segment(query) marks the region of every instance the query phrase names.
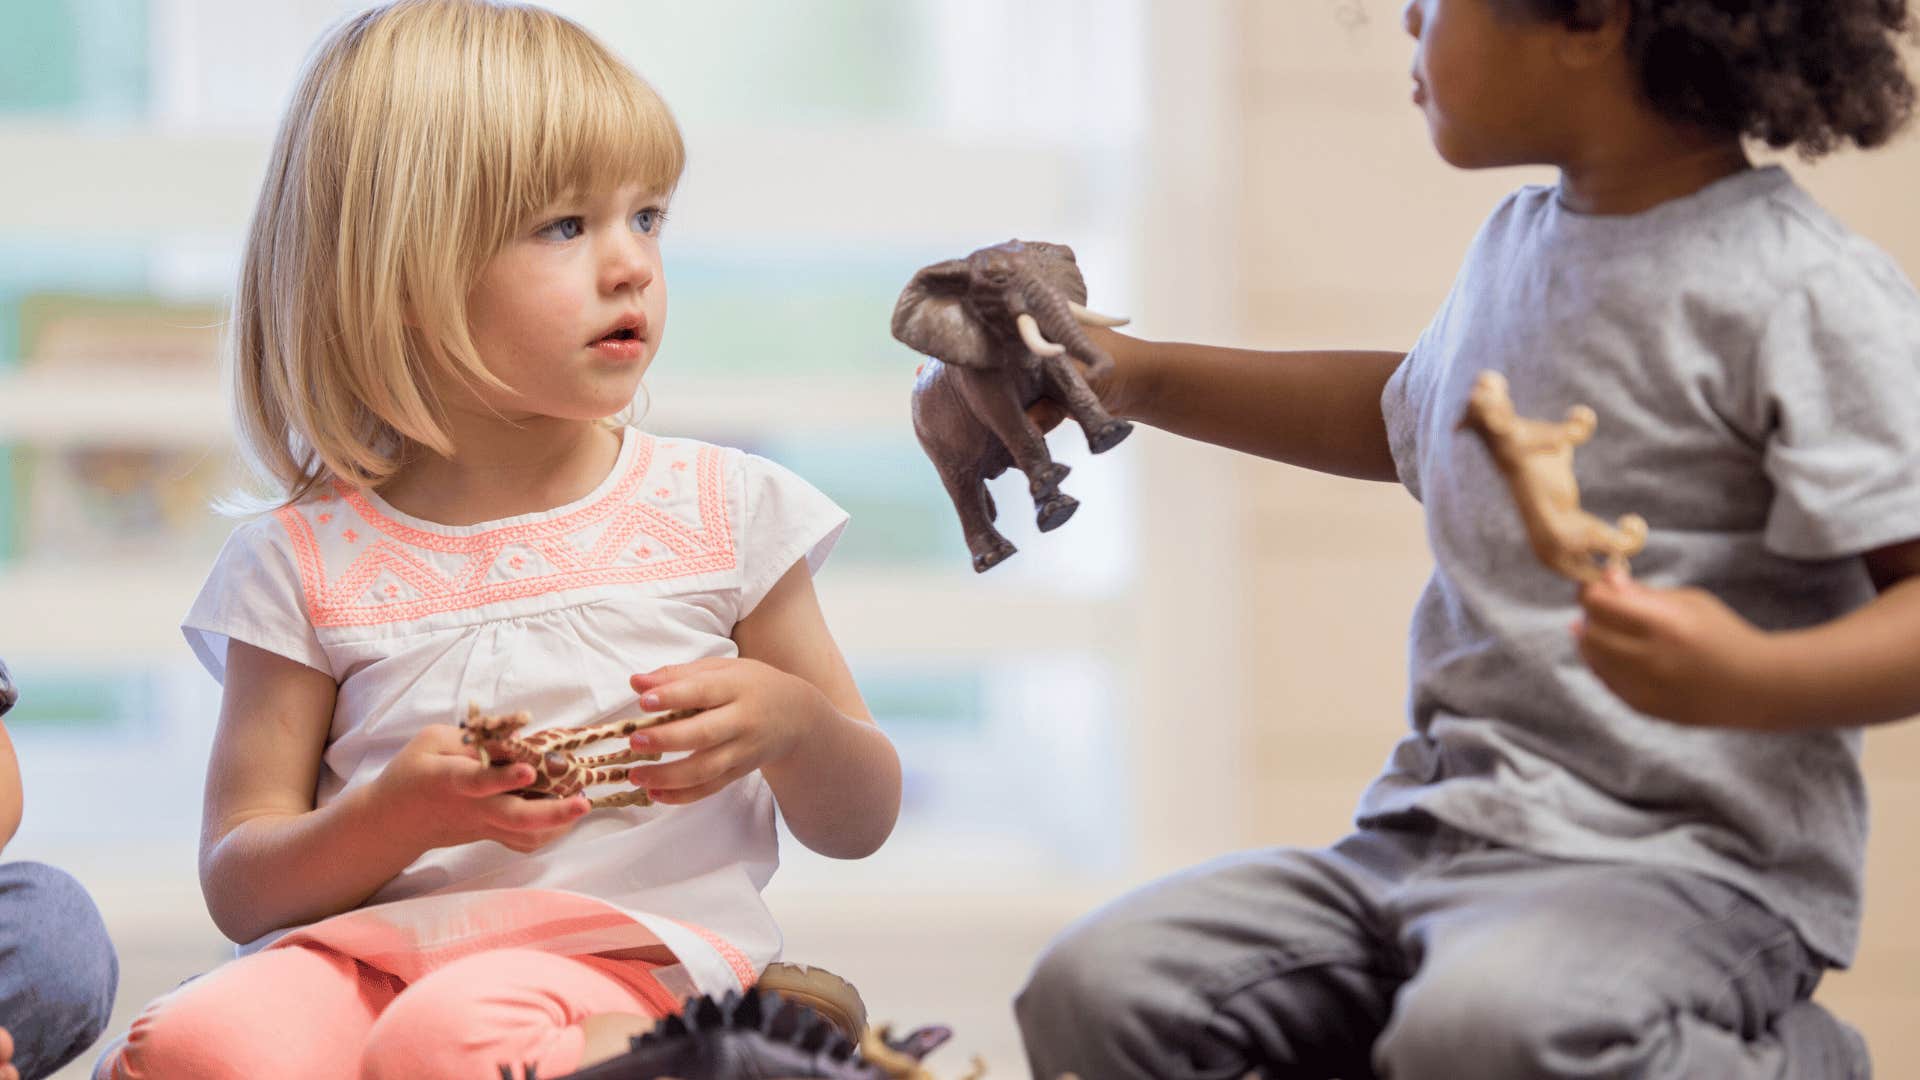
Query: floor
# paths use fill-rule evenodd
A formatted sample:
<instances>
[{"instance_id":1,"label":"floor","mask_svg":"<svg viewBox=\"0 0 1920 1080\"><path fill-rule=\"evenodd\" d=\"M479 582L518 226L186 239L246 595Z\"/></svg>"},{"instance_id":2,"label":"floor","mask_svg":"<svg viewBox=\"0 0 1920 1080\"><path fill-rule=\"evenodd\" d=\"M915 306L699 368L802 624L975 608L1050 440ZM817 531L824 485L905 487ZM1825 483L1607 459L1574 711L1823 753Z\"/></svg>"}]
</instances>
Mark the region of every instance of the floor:
<instances>
[{"instance_id":1,"label":"floor","mask_svg":"<svg viewBox=\"0 0 1920 1080\"><path fill-rule=\"evenodd\" d=\"M1058 929L1111 894L1107 891L930 895L917 893L834 895L799 888L783 892L778 880L769 894L788 932L788 959L827 966L858 985L875 1021L890 1020L902 1029L937 1022L954 1028L955 1040L929 1062L942 1076L961 1076L974 1053L987 1062L989 1078L1019 1078L1028 1075L1008 1004L1032 961ZM152 878L103 888L98 874L81 874L96 894L121 953L123 977L111 1031L121 1033L146 1001L229 957L230 951L205 916L197 889L190 880ZM1889 956L1829 980L1820 996L1866 1034L1874 1050L1878 1076L1909 1076L1920 1061L1920 1035L1912 1021L1920 1012L1911 965ZM92 1053L55 1074L55 1080L86 1080Z\"/></svg>"},{"instance_id":2,"label":"floor","mask_svg":"<svg viewBox=\"0 0 1920 1080\"><path fill-rule=\"evenodd\" d=\"M974 1053L986 1061L989 1078L1023 1078L1027 1071L1008 1004L1032 961L1055 930L1100 897L1072 895L1039 898L996 896L959 897L893 896L884 898L774 895L786 929L788 959L827 966L858 986L875 1021L890 1020L900 1029L941 1022L956 1031L954 1041L928 1061L944 1075L961 1076ZM210 924L191 885L148 882L137 888L99 889L102 909L120 952L123 976L110 1031L121 1033L148 1000L230 957L230 947ZM55 1074L54 1080L87 1080L94 1051Z\"/></svg>"}]
</instances>

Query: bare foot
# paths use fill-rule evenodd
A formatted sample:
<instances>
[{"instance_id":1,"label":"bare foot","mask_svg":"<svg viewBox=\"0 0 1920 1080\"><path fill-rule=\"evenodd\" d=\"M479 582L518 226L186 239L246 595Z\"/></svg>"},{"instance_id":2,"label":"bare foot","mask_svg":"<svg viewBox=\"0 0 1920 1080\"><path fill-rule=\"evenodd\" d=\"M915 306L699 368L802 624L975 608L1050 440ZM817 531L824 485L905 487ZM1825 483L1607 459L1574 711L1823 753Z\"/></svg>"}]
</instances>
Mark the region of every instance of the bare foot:
<instances>
[{"instance_id":1,"label":"bare foot","mask_svg":"<svg viewBox=\"0 0 1920 1080\"><path fill-rule=\"evenodd\" d=\"M13 1038L7 1029L0 1027L0 1080L20 1080L20 1074L12 1062L15 1047Z\"/></svg>"},{"instance_id":2,"label":"bare foot","mask_svg":"<svg viewBox=\"0 0 1920 1080\"><path fill-rule=\"evenodd\" d=\"M580 1068L595 1065L628 1052L631 1038L647 1033L656 1026L657 1020L633 1014L607 1013L588 1017L581 1026L586 1038ZM6 1076L0 1072L0 1080L18 1080Z\"/></svg>"}]
</instances>

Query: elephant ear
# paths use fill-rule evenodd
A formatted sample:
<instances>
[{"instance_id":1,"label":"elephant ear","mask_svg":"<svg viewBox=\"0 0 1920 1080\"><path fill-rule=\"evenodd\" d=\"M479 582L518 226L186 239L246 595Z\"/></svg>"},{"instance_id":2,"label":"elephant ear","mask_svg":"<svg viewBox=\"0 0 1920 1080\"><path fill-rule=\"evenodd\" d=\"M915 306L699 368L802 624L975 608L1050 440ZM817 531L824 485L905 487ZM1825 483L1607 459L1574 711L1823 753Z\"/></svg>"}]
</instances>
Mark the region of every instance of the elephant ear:
<instances>
[{"instance_id":1,"label":"elephant ear","mask_svg":"<svg viewBox=\"0 0 1920 1080\"><path fill-rule=\"evenodd\" d=\"M968 315L962 302L970 283L971 269L966 260L950 260L928 266L917 272L899 296L892 321L892 336L915 350L957 367L996 368L990 337Z\"/></svg>"}]
</instances>

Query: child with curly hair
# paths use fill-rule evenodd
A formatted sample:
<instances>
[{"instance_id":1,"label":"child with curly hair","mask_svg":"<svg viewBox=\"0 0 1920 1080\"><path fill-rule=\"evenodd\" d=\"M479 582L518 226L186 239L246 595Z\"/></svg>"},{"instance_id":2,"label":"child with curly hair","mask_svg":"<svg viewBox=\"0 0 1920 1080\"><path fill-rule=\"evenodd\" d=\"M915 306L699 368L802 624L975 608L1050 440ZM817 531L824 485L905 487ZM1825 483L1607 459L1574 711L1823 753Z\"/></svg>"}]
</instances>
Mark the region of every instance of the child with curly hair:
<instances>
[{"instance_id":1,"label":"child with curly hair","mask_svg":"<svg viewBox=\"0 0 1920 1080\"><path fill-rule=\"evenodd\" d=\"M1232 856L1146 887L1070 927L1040 961L1016 1004L1035 1074L1122 1077L1561 1078L1849 1078L1869 1075L1865 1042L1809 998L1825 969L1847 964L1857 946L1866 815L1857 728L1920 713L1920 295L1891 260L1827 215L1783 170L1749 163L1748 138L1815 157L1841 145L1880 146L1907 120L1915 98L1898 49L1909 15L1900 0L1410 0L1403 17L1415 46L1412 96L1443 159L1465 169L1541 162L1559 168L1558 184L1518 190L1484 224L1443 306L1409 353L1254 352L1102 336L1116 363L1095 387L1113 412L1186 435L1337 475L1403 483L1423 505L1435 568L1411 620L1410 730L1359 804L1356 833L1327 850L1273 849ZM1595 407L1601 431L1576 460L1585 506L1603 519L1638 511L1653 527L1633 570L1576 589L1536 561L1493 462L1458 424L1480 371L1503 373L1521 414L1557 417L1576 402Z\"/></svg>"}]
</instances>

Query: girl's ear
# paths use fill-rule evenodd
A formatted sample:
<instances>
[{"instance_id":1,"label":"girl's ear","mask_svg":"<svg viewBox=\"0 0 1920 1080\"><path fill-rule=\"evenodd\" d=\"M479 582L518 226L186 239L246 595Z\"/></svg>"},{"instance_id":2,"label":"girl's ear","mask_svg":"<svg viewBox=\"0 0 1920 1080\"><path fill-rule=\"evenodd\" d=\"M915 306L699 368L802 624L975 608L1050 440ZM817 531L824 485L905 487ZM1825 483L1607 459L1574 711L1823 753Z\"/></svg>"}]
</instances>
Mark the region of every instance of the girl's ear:
<instances>
[{"instance_id":1,"label":"girl's ear","mask_svg":"<svg viewBox=\"0 0 1920 1080\"><path fill-rule=\"evenodd\" d=\"M1555 54L1561 63L1574 70L1587 70L1611 61L1625 50L1632 8L1630 0L1585 0L1558 43Z\"/></svg>"}]
</instances>

